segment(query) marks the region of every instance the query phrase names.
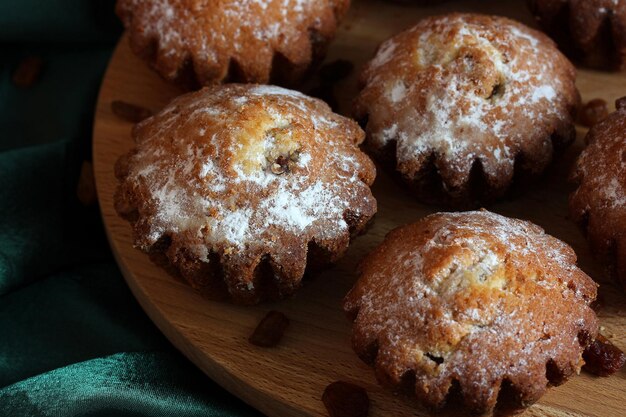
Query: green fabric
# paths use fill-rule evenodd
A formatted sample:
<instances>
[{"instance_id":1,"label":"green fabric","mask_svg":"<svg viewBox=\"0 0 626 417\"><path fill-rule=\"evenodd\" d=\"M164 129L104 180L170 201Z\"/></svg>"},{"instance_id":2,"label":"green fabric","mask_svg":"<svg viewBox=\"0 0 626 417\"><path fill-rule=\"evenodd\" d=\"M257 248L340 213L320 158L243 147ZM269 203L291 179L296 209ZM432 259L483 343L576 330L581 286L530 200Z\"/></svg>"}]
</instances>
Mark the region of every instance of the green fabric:
<instances>
[{"instance_id":1,"label":"green fabric","mask_svg":"<svg viewBox=\"0 0 626 417\"><path fill-rule=\"evenodd\" d=\"M111 1L80 0L28 1L0 1L0 229L0 416L250 416L259 414L210 380L173 348L144 314L132 296L112 258L96 207L84 207L77 200L75 191L82 162L90 158L92 118L99 84L119 32ZM22 58L35 54L43 59L44 69L37 82L29 88L17 88L11 81L12 73Z\"/></svg>"}]
</instances>

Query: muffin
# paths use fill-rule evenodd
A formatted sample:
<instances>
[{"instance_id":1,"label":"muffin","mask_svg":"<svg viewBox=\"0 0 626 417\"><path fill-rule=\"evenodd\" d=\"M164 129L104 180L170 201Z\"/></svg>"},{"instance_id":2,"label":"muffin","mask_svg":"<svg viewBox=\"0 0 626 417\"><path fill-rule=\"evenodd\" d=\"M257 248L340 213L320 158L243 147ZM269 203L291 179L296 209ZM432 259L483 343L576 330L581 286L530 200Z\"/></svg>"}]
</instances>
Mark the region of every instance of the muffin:
<instances>
[{"instance_id":1,"label":"muffin","mask_svg":"<svg viewBox=\"0 0 626 417\"><path fill-rule=\"evenodd\" d=\"M131 222L135 246L151 255L156 262L182 278L199 291L210 296L225 294L234 302L247 304L291 295L299 286L306 269L315 270L334 262L346 251L351 238L363 230L376 211L376 202L369 188L375 177L374 165L358 147L365 134L355 122L331 112L327 104L296 92L272 86L230 84L206 88L177 98L156 115L135 126L133 133L136 147L118 160L115 170L119 183L115 196L115 208L119 215Z\"/></svg>"},{"instance_id":2,"label":"muffin","mask_svg":"<svg viewBox=\"0 0 626 417\"><path fill-rule=\"evenodd\" d=\"M366 128L366 147L381 163L397 173L414 191L418 198L430 203L440 203L456 206L472 206L479 202L487 202L503 195L515 179L534 177L542 173L552 160L554 153L569 144L575 137L574 117L580 100L575 84L575 68L557 49L553 42L544 35L507 18L470 14L453 14L428 18L383 43L372 60L365 67L360 78L362 89L354 104L355 115Z\"/></svg>"},{"instance_id":3,"label":"muffin","mask_svg":"<svg viewBox=\"0 0 626 417\"><path fill-rule=\"evenodd\" d=\"M545 31L555 39L564 52L574 59L588 66L608 70L626 70L626 1L622 0L528 0L530 9Z\"/></svg>"},{"instance_id":4,"label":"muffin","mask_svg":"<svg viewBox=\"0 0 626 417\"><path fill-rule=\"evenodd\" d=\"M609 265L612 273L626 290L626 121L626 97L616 101L617 111L591 129L586 136L587 146L580 155L571 176L577 187L570 197L570 215L582 228L586 234L595 255L604 263Z\"/></svg>"},{"instance_id":5,"label":"muffin","mask_svg":"<svg viewBox=\"0 0 626 417\"><path fill-rule=\"evenodd\" d=\"M473 412L489 412L498 403L498 409L517 409L531 404L539 399L549 385L558 385L581 369L583 350L598 333L598 319L589 305L596 297L597 285L576 266L576 255L571 248L529 222L508 218L485 211L457 213L439 213L391 231L380 245L360 265L360 278L345 298L344 309L353 320L352 345L359 357L374 366L378 381L394 389L409 391L426 406L440 408L447 402L461 403Z\"/></svg>"},{"instance_id":6,"label":"muffin","mask_svg":"<svg viewBox=\"0 0 626 417\"><path fill-rule=\"evenodd\" d=\"M295 83L305 75L311 66L322 58L330 41L334 36L339 23L349 7L349 0L266 0L262 1L214 0L204 1L162 0L156 1L134 0L118 0L116 11L127 30L132 50L149 63L165 79L178 82L187 87L225 82L275 83L288 84Z\"/></svg>"}]
</instances>

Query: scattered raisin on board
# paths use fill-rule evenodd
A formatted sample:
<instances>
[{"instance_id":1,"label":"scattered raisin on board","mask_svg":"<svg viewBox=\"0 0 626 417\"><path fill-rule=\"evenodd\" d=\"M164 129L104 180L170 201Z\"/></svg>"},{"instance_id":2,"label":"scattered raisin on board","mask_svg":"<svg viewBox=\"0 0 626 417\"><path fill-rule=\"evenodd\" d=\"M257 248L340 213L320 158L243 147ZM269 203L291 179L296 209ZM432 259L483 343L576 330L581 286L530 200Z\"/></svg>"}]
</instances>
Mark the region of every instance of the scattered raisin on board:
<instances>
[{"instance_id":1,"label":"scattered raisin on board","mask_svg":"<svg viewBox=\"0 0 626 417\"><path fill-rule=\"evenodd\" d=\"M97 201L97 197L92 163L88 161L84 161L82 165L76 191L78 200L85 206L91 206Z\"/></svg>"},{"instance_id":2,"label":"scattered raisin on board","mask_svg":"<svg viewBox=\"0 0 626 417\"><path fill-rule=\"evenodd\" d=\"M248 340L253 345L264 347L274 347L280 342L289 324L289 320L283 313L276 311L270 311L260 322Z\"/></svg>"},{"instance_id":3,"label":"scattered raisin on board","mask_svg":"<svg viewBox=\"0 0 626 417\"><path fill-rule=\"evenodd\" d=\"M323 393L322 400L328 412L330 417L367 417L369 409L369 398L365 389L357 385L343 381L336 381L327 386Z\"/></svg>"},{"instance_id":4,"label":"scattered raisin on board","mask_svg":"<svg viewBox=\"0 0 626 417\"><path fill-rule=\"evenodd\" d=\"M609 113L607 102L602 99L598 98L592 100L588 102L581 108L578 116L579 122L583 125L587 127L592 127L608 117Z\"/></svg>"},{"instance_id":5,"label":"scattered raisin on board","mask_svg":"<svg viewBox=\"0 0 626 417\"><path fill-rule=\"evenodd\" d=\"M148 109L126 102L120 100L116 100L111 103L111 109L114 115L124 120L134 123L138 123L152 116L152 112Z\"/></svg>"},{"instance_id":6,"label":"scattered raisin on board","mask_svg":"<svg viewBox=\"0 0 626 417\"><path fill-rule=\"evenodd\" d=\"M620 110L621 109L626 109L626 96L616 100L616 109Z\"/></svg>"},{"instance_id":7,"label":"scattered raisin on board","mask_svg":"<svg viewBox=\"0 0 626 417\"><path fill-rule=\"evenodd\" d=\"M30 56L21 60L20 62L14 71L12 76L12 80L15 85L22 88L27 88L33 85L39 79L43 66L43 62L41 58L34 56Z\"/></svg>"},{"instance_id":8,"label":"scattered raisin on board","mask_svg":"<svg viewBox=\"0 0 626 417\"><path fill-rule=\"evenodd\" d=\"M596 339L587 347L583 354L583 358L585 361L584 370L599 376L609 376L619 371L626 361L626 355L618 348L602 335L598 335Z\"/></svg>"}]
</instances>

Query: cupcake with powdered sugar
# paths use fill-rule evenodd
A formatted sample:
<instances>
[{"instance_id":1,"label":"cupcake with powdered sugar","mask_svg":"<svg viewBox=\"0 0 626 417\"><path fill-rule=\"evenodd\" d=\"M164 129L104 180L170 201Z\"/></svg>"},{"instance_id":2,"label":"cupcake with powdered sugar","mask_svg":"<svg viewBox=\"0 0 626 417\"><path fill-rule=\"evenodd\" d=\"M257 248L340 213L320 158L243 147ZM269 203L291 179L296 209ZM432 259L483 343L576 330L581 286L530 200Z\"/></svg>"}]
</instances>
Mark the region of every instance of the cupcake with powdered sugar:
<instances>
[{"instance_id":1,"label":"cupcake with powdered sugar","mask_svg":"<svg viewBox=\"0 0 626 417\"><path fill-rule=\"evenodd\" d=\"M589 144L582 152L577 161L571 176L572 181L577 184L577 189L570 196L570 215L583 229L594 253L601 262L610 269L610 273L618 279L622 287L626 291L626 96L616 102L617 110L604 120L591 128L584 140Z\"/></svg>"},{"instance_id":2,"label":"cupcake with powdered sugar","mask_svg":"<svg viewBox=\"0 0 626 417\"><path fill-rule=\"evenodd\" d=\"M114 199L117 212L132 223L135 245L202 292L225 291L234 302L250 303L289 296L299 287L306 269L318 269L335 261L346 251L352 237L362 231L376 211L376 203L369 188L375 177L374 164L357 148L365 135L355 122L333 113L325 103L293 91L271 86L229 84L219 87L210 87L177 98L159 113L136 126L133 133L137 146L117 162L116 174L120 182Z\"/></svg>"},{"instance_id":3,"label":"cupcake with powdered sugar","mask_svg":"<svg viewBox=\"0 0 626 417\"><path fill-rule=\"evenodd\" d=\"M439 408L451 402L464 405L469 412L484 413L497 408L510 411L529 406L540 398L550 385L559 385L582 368L584 350L598 334L598 319L590 305L596 297L597 284L576 266L576 255L570 247L529 222L507 218L487 211L458 213L438 213L392 231L385 239L360 265L360 278L345 299L344 308L353 322L352 345L359 357L374 366L378 380L388 387L408 392L426 406Z\"/></svg>"},{"instance_id":4,"label":"cupcake with powdered sugar","mask_svg":"<svg viewBox=\"0 0 626 417\"><path fill-rule=\"evenodd\" d=\"M313 64L321 60L350 4L349 0L225 0L193 1L171 0L118 0L116 10L128 33L132 50L147 61L163 78L181 83L189 87L214 84L222 81L290 84L299 81Z\"/></svg>"},{"instance_id":5,"label":"cupcake with powdered sugar","mask_svg":"<svg viewBox=\"0 0 626 417\"><path fill-rule=\"evenodd\" d=\"M452 14L428 18L383 43L361 74L362 89L355 103L355 115L365 126L367 134L366 146L382 163L397 172L401 178L413 188L417 196L425 201L459 205L472 205L502 196L510 187L514 179L539 176L552 160L555 153L576 138L573 119L580 100L575 84L575 69L546 36L510 19L472 14Z\"/></svg>"}]
</instances>

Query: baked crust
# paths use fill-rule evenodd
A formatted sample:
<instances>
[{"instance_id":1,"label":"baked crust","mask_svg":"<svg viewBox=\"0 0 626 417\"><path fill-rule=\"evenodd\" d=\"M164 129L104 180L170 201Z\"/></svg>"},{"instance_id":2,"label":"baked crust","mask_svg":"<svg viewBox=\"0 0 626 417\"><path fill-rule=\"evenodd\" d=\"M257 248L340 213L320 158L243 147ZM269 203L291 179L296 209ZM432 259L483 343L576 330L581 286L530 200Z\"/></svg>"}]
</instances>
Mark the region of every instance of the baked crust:
<instances>
[{"instance_id":1,"label":"baked crust","mask_svg":"<svg viewBox=\"0 0 626 417\"><path fill-rule=\"evenodd\" d=\"M294 91L271 86L231 84L206 88L177 98L158 114L137 125L132 132L137 147L117 161L116 172L119 182L115 198L115 207L119 215L131 221L135 246L152 255L158 263L179 274L195 288L209 294L225 288L233 302L250 303L287 296L298 288L306 268L318 269L338 259L347 249L351 237L362 231L376 211L376 202L369 188L376 176L372 161L357 148L365 135L355 122L333 113L325 103Z\"/></svg>"},{"instance_id":2,"label":"baked crust","mask_svg":"<svg viewBox=\"0 0 626 417\"><path fill-rule=\"evenodd\" d=\"M587 146L582 152L577 161L571 176L572 181L577 184L577 189L570 195L570 215L584 230L593 252L603 262L608 264L626 291L626 96L617 102L617 111L611 114L608 118L591 128L586 137Z\"/></svg>"},{"instance_id":3,"label":"baked crust","mask_svg":"<svg viewBox=\"0 0 626 417\"><path fill-rule=\"evenodd\" d=\"M189 87L218 83L223 81L291 84L302 78L313 63L319 61L324 56L327 45L334 36L338 25L349 7L350 0L202 0L117 0L116 11L128 32L132 50L144 59L167 80L175 81Z\"/></svg>"},{"instance_id":4,"label":"baked crust","mask_svg":"<svg viewBox=\"0 0 626 417\"><path fill-rule=\"evenodd\" d=\"M555 39L563 51L574 59L588 66L602 69L619 70L626 70L626 0L528 0L531 11L545 31Z\"/></svg>"},{"instance_id":5,"label":"baked crust","mask_svg":"<svg viewBox=\"0 0 626 417\"><path fill-rule=\"evenodd\" d=\"M379 382L396 389L409 389L424 405L441 408L449 397L460 394L463 404L474 412L486 412L494 408L498 399L511 402L497 405L515 408L529 405L539 399L549 385L558 385L582 368L582 351L598 332L598 320L589 305L596 297L597 284L576 266L576 255L570 247L529 222L508 218L485 211L433 214L413 224L398 228L389 233L382 244L362 260L358 281L345 298L344 309L354 321L352 337L353 348L364 361L374 366Z\"/></svg>"},{"instance_id":6,"label":"baked crust","mask_svg":"<svg viewBox=\"0 0 626 417\"><path fill-rule=\"evenodd\" d=\"M543 34L507 18L470 14L451 14L424 19L412 28L382 43L373 59L366 66L360 78L362 89L354 105L356 118L365 124L367 134L366 145L370 152L385 165L393 169L412 187L419 198L428 202L464 206L487 202L503 195L510 187L514 178L538 176L549 165L555 152L572 142L575 137L574 118L580 99L575 84L575 68L557 49L553 42Z\"/></svg>"}]
</instances>

